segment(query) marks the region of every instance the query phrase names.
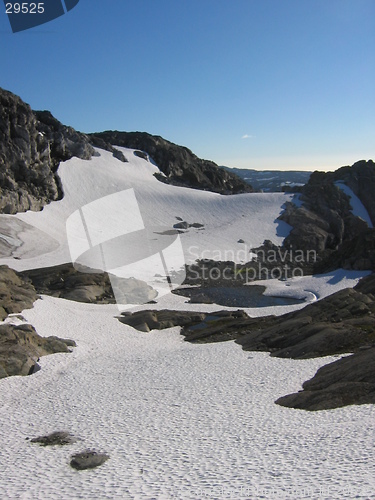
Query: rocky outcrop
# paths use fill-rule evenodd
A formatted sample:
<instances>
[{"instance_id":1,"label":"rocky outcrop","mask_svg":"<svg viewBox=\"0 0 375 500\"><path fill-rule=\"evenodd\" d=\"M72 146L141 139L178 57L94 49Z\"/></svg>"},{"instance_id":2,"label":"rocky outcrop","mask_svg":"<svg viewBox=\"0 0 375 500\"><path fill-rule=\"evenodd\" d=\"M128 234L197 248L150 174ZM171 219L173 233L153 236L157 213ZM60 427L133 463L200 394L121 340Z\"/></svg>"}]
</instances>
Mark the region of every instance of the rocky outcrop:
<instances>
[{"instance_id":1,"label":"rocky outcrop","mask_svg":"<svg viewBox=\"0 0 375 500\"><path fill-rule=\"evenodd\" d=\"M46 268L34 269L19 273L26 279L30 281L38 293L80 302L93 303L115 303L115 300L108 274L100 272L94 273L88 272L86 273L77 271L71 263Z\"/></svg>"},{"instance_id":2,"label":"rocky outcrop","mask_svg":"<svg viewBox=\"0 0 375 500\"><path fill-rule=\"evenodd\" d=\"M272 356L301 359L354 352L358 351L361 347L375 345L375 274L363 279L354 289L345 289L307 306L303 309L278 317L268 317L251 320L247 325L242 327L237 341L245 350L262 351L269 351Z\"/></svg>"},{"instance_id":3,"label":"rocky outcrop","mask_svg":"<svg viewBox=\"0 0 375 500\"><path fill-rule=\"evenodd\" d=\"M84 159L89 159L95 152L87 136L63 125L47 111L35 112L17 96L0 88L0 213L12 214L28 210L40 210L51 201L62 198L62 191L59 178L56 173L59 163L75 156Z\"/></svg>"},{"instance_id":4,"label":"rocky outcrop","mask_svg":"<svg viewBox=\"0 0 375 500\"><path fill-rule=\"evenodd\" d=\"M287 203L284 211L279 218L293 227L283 244L283 248L290 249L300 249L306 251L315 251L317 256L313 272L323 272L343 267L356 270L374 269L373 237L366 221L353 214L350 199L336 183L340 181L345 183L358 197L368 211L371 218L375 220L375 203L373 195L375 184L375 164L370 160L357 162L351 167L344 167L334 172L314 172L306 185L298 189L300 193L299 199L300 203Z\"/></svg>"},{"instance_id":5,"label":"rocky outcrop","mask_svg":"<svg viewBox=\"0 0 375 500\"><path fill-rule=\"evenodd\" d=\"M157 296L157 292L145 282L134 278L122 279L117 279L112 276L112 284L108 274L103 272L95 272L90 269L84 269L78 270L70 263L60 265L46 268L28 270L21 273L23 277L31 282L39 294L44 294L75 301L80 302L100 304L113 304L119 301L121 304L134 303L146 303L152 300ZM114 293L113 288L115 287L116 299Z\"/></svg>"},{"instance_id":6,"label":"rocky outcrop","mask_svg":"<svg viewBox=\"0 0 375 500\"><path fill-rule=\"evenodd\" d=\"M319 262L314 267L314 271L317 273L325 273L331 270L339 268L350 270L370 270L375 271L375 229L371 229L365 228L357 237L345 242L335 251L329 254L326 258Z\"/></svg>"},{"instance_id":7,"label":"rocky outcrop","mask_svg":"<svg viewBox=\"0 0 375 500\"><path fill-rule=\"evenodd\" d=\"M9 322L0 324L0 378L16 375L29 375L38 369L37 362L40 356L60 352L70 352L69 347L76 346L73 341L58 338L53 336L46 338L40 337L32 326L28 324L13 324ZM23 274L15 271L5 266L0 266L0 320L6 319L9 314L15 314L32 307L34 302L38 298L38 294L30 280Z\"/></svg>"},{"instance_id":8,"label":"rocky outcrop","mask_svg":"<svg viewBox=\"0 0 375 500\"><path fill-rule=\"evenodd\" d=\"M311 410L323 410L336 408L354 404L375 404L375 346L359 352L324 366L318 370L313 378L303 383L303 390L297 393L292 394L279 398L276 403L283 406L300 409Z\"/></svg>"},{"instance_id":9,"label":"rocky outcrop","mask_svg":"<svg viewBox=\"0 0 375 500\"><path fill-rule=\"evenodd\" d=\"M73 435L66 431L56 431L47 435L33 438L29 441L32 443L36 443L42 446L55 446L57 445L62 446L72 444L78 440Z\"/></svg>"},{"instance_id":10,"label":"rocky outcrop","mask_svg":"<svg viewBox=\"0 0 375 500\"><path fill-rule=\"evenodd\" d=\"M298 206L287 202L285 210L279 218L292 226L292 230L285 240L284 247L305 250L314 250L323 256L325 251L336 250L343 242L354 238L368 227L366 223L352 214L349 197L345 193L332 183L328 182L320 182L321 176L313 174L308 184L302 188L301 200L304 205Z\"/></svg>"},{"instance_id":11,"label":"rocky outcrop","mask_svg":"<svg viewBox=\"0 0 375 500\"><path fill-rule=\"evenodd\" d=\"M200 159L185 147L179 146L166 140L161 137L142 132L130 132L107 131L88 135L93 142L100 140L115 146L120 146L140 150L147 153L154 161L164 175L156 176L160 181L179 186L183 186L225 194L233 194L249 192L253 191L252 187L236 175L217 166L214 162Z\"/></svg>"},{"instance_id":12,"label":"rocky outcrop","mask_svg":"<svg viewBox=\"0 0 375 500\"><path fill-rule=\"evenodd\" d=\"M0 266L0 320L3 320L10 314L20 313L21 311L32 307L34 302L38 297L36 290L27 278L21 274L11 269L7 266Z\"/></svg>"},{"instance_id":13,"label":"rocky outcrop","mask_svg":"<svg viewBox=\"0 0 375 500\"><path fill-rule=\"evenodd\" d=\"M29 375L38 370L37 360L42 356L59 352L66 353L70 352L69 347L76 346L73 341L58 338L53 336L49 337L40 337L32 326L28 324L17 325L7 324L2 324L0 327L0 378L17 375Z\"/></svg>"},{"instance_id":14,"label":"rocky outcrop","mask_svg":"<svg viewBox=\"0 0 375 500\"><path fill-rule=\"evenodd\" d=\"M159 330L176 326L182 326L181 334L185 336L185 340L192 341L199 341L201 337L199 332L204 331L206 337L209 336L210 342L214 342L230 340L234 338L229 332L230 325L237 324L240 319L248 318L245 312L240 310L236 311L221 311L209 313L184 311L162 310L147 310L133 313L124 313L118 317L119 321L132 327L140 331L148 332L154 329Z\"/></svg>"},{"instance_id":15,"label":"rocky outcrop","mask_svg":"<svg viewBox=\"0 0 375 500\"><path fill-rule=\"evenodd\" d=\"M361 160L350 166L346 166L341 168L334 172L330 172L326 173L327 178L331 178L335 181L344 181L346 185L350 187L356 196L360 199L367 210L374 226L375 226L375 200L374 196L375 188L375 164L373 160L364 161L366 160Z\"/></svg>"}]
</instances>

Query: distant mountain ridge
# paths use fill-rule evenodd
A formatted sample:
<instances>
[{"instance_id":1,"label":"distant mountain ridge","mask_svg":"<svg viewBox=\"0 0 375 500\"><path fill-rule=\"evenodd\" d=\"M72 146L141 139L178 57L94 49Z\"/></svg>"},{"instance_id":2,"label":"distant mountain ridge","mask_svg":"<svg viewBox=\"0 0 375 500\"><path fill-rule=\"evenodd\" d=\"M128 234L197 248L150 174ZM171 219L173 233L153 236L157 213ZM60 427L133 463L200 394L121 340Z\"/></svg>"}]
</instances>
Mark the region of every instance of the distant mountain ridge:
<instances>
[{"instance_id":1,"label":"distant mountain ridge","mask_svg":"<svg viewBox=\"0 0 375 500\"><path fill-rule=\"evenodd\" d=\"M280 192L288 190L296 186L301 186L307 183L312 173L311 171L285 170L287 171L277 170L268 170L266 171L262 170L222 167L228 171L237 175L252 186L256 191L273 192Z\"/></svg>"}]
</instances>

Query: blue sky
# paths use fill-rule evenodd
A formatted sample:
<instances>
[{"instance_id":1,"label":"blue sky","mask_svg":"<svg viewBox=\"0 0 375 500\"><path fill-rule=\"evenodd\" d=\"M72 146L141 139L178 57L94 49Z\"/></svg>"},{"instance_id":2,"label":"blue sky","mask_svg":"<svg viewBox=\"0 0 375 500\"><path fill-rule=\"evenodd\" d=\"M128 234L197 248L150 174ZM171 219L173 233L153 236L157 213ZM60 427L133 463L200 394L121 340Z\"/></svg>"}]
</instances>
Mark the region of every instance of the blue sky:
<instances>
[{"instance_id":1,"label":"blue sky","mask_svg":"<svg viewBox=\"0 0 375 500\"><path fill-rule=\"evenodd\" d=\"M334 169L361 159L375 158L375 0L80 0L79 4L64 16L40 27L13 34L3 7L0 16L0 86L19 95L35 109L48 109L62 122L84 132L112 129L149 132L188 147L199 156L227 166L263 169Z\"/></svg>"}]
</instances>

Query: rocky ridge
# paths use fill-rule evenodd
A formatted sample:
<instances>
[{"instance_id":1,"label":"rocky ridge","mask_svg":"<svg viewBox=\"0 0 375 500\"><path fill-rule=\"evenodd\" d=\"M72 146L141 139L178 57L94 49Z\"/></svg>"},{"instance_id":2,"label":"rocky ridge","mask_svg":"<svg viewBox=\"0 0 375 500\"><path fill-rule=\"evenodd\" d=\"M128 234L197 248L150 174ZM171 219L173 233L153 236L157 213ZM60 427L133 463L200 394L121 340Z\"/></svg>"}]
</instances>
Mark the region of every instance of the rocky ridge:
<instances>
[{"instance_id":1,"label":"rocky ridge","mask_svg":"<svg viewBox=\"0 0 375 500\"><path fill-rule=\"evenodd\" d=\"M174 144L160 137L143 132L130 132L107 131L88 135L94 144L99 144L98 140L114 145L140 150L147 153L157 165L164 175L156 175L160 181L175 185L216 192L222 194L234 194L252 192L252 187L235 174L217 166L214 162L201 159L191 152L188 148Z\"/></svg>"}]
</instances>

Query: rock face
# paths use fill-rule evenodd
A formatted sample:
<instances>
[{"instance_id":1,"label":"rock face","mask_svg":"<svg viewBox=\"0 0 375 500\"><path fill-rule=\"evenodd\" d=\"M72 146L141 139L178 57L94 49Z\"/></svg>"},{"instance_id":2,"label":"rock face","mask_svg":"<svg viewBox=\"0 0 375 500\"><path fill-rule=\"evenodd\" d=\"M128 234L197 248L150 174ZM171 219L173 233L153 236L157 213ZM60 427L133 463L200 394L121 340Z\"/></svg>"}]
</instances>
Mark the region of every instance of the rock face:
<instances>
[{"instance_id":1,"label":"rock face","mask_svg":"<svg viewBox=\"0 0 375 500\"><path fill-rule=\"evenodd\" d=\"M37 362L40 356L60 352L70 352L69 347L76 346L73 341L58 338L53 336L46 338L40 337L32 326L28 324L17 325L3 322L0 326L0 378L16 375L29 375L38 369ZM0 266L0 320L4 320L8 315L18 313L25 309L31 308L38 295L33 285L26 276L11 269L6 266Z\"/></svg>"},{"instance_id":2,"label":"rock face","mask_svg":"<svg viewBox=\"0 0 375 500\"><path fill-rule=\"evenodd\" d=\"M27 324L20 325L2 324L0 327L0 378L17 375L29 375L37 371L38 367L37 362L40 356L61 352L67 353L70 352L69 347L75 346L75 342L68 340L60 339L56 337L40 337L32 326Z\"/></svg>"},{"instance_id":3,"label":"rock face","mask_svg":"<svg viewBox=\"0 0 375 500\"><path fill-rule=\"evenodd\" d=\"M334 172L329 172L325 174L328 178L332 178L336 181L343 181L351 188L354 193L361 200L368 212L374 227L375 225L375 200L374 196L375 188L375 164L373 160L364 161L366 160L361 160L350 166L343 167Z\"/></svg>"},{"instance_id":4,"label":"rock face","mask_svg":"<svg viewBox=\"0 0 375 500\"><path fill-rule=\"evenodd\" d=\"M252 187L236 175L217 166L214 162L200 159L185 147L179 146L168 141L159 136L155 136L142 132L128 132L107 131L88 135L93 142L100 140L110 144L140 150L147 153L156 163L165 176L157 176L160 181L176 185L211 191L223 194L233 194L249 192L253 191Z\"/></svg>"},{"instance_id":5,"label":"rock face","mask_svg":"<svg viewBox=\"0 0 375 500\"><path fill-rule=\"evenodd\" d=\"M84 159L89 159L95 152L86 136L69 127L65 127L48 112L33 112L28 104L24 103L19 97L0 88L0 212L10 214L30 210L40 210L45 204L63 197L59 179L56 173L59 163L74 156Z\"/></svg>"},{"instance_id":6,"label":"rock face","mask_svg":"<svg viewBox=\"0 0 375 500\"><path fill-rule=\"evenodd\" d=\"M356 162L352 167L343 167L334 172L314 172L305 186L299 188L301 205L287 203L285 210L279 218L292 226L292 230L284 242L283 247L289 249L314 250L317 255L317 264L313 272L329 271L341 267L348 269L364 270L369 269L374 270L374 236L364 220L354 215L351 210L350 198L335 183L339 181L344 182L359 198L367 210L373 223L375 219L375 202L373 194L375 187L375 165L372 160ZM351 255L347 255L350 249Z\"/></svg>"},{"instance_id":7,"label":"rock face","mask_svg":"<svg viewBox=\"0 0 375 500\"><path fill-rule=\"evenodd\" d=\"M276 403L282 406L308 410L323 410L336 408L354 404L375 404L375 347L372 347L324 366L320 368L312 379L303 383L303 391L279 398Z\"/></svg>"}]
</instances>

